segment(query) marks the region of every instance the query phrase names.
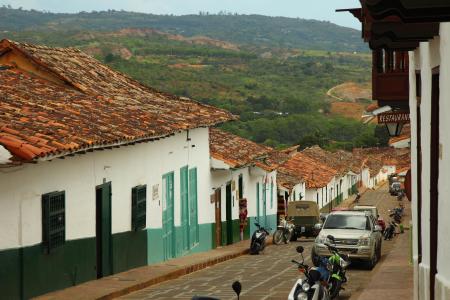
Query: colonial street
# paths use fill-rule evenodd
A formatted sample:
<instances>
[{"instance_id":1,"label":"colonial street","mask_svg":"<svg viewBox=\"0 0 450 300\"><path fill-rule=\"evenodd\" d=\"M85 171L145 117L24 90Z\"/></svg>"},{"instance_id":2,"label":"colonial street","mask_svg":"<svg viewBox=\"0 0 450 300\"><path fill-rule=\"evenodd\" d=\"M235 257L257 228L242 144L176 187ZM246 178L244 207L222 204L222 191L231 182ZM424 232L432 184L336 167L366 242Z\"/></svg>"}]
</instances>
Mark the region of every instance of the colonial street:
<instances>
[{"instance_id":1,"label":"colonial street","mask_svg":"<svg viewBox=\"0 0 450 300\"><path fill-rule=\"evenodd\" d=\"M242 299L286 299L289 292L300 274L290 260L300 258L294 249L299 245L305 246L305 259L311 266L310 251L314 240L301 239L287 245L267 247L263 255L255 256L243 256L165 283L159 284L123 297L125 299L190 299L195 295L212 296L222 299L234 299L234 294L230 285L236 280L241 281L243 288ZM373 271L366 270L363 264L355 263L348 271L349 280L341 294L340 299L356 299L367 288L371 278L382 266L383 261L393 248L394 241L383 241L382 260ZM363 196L359 203L369 205L376 205L385 220L389 220L387 211L397 205L397 198L389 196L386 185L375 191L369 190ZM407 210L404 223L409 224L410 215L409 204L405 199L405 206ZM410 250L408 245L400 244L407 254ZM410 286L413 282L405 282L405 286ZM404 271L412 273L412 267ZM405 278L412 278L412 276L405 276Z\"/></svg>"}]
</instances>

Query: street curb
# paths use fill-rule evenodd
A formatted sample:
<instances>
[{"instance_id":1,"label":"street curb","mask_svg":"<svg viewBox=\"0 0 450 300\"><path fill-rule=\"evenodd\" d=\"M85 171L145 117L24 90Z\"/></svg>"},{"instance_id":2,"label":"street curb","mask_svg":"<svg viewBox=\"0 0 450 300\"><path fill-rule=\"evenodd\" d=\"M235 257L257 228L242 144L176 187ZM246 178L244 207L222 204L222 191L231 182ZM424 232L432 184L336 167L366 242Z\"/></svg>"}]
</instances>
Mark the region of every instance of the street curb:
<instances>
[{"instance_id":1,"label":"street curb","mask_svg":"<svg viewBox=\"0 0 450 300\"><path fill-rule=\"evenodd\" d=\"M215 265L238 257L245 255L249 253L249 249L245 249L236 253L223 256L188 266L178 270L170 272L164 275L149 280L144 282L141 282L118 291L113 292L109 294L97 298L95 299L102 300L113 299L135 292L163 282L176 279L182 276L187 275L192 273Z\"/></svg>"},{"instance_id":2,"label":"street curb","mask_svg":"<svg viewBox=\"0 0 450 300\"><path fill-rule=\"evenodd\" d=\"M32 299L44 300L67 299L89 300L94 299L113 299L133 293L149 287L181 277L238 257L249 254L249 244L250 240L245 240L243 244L235 249L226 250L227 246L224 247L223 253L202 259L194 258L192 264L190 264L189 256L185 256L188 260L181 265L171 264L174 268L154 274L151 270L146 271L140 276L127 278L127 276L122 276L118 273L109 277L105 277L106 282L100 282L104 279L89 281L83 284L88 284L84 288L82 284L57 291L55 291L36 297ZM272 237L270 234L266 241L266 248L273 245ZM115 280L128 282L115 287ZM147 268L146 266L135 269ZM92 294L89 290L94 291ZM133 270L123 272L126 273Z\"/></svg>"},{"instance_id":3,"label":"street curb","mask_svg":"<svg viewBox=\"0 0 450 300\"><path fill-rule=\"evenodd\" d=\"M113 299L147 288L154 285L179 278L179 277L187 275L215 265L226 261L234 259L241 256L249 254L250 250L247 248L236 253L223 256L203 262L187 266L183 269L181 269L171 272L159 277L151 279L147 281L138 283L134 285L95 299L99 300L106 300ZM266 248L274 245L270 235L267 240Z\"/></svg>"}]
</instances>

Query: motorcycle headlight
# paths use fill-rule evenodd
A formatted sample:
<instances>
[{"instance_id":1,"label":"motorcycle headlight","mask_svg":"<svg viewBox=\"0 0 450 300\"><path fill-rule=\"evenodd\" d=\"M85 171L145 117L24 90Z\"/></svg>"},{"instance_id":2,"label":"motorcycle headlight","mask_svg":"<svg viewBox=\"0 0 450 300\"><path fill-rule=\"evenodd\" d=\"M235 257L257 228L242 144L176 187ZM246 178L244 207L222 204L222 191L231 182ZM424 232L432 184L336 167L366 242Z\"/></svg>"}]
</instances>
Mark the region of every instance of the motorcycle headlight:
<instances>
[{"instance_id":1,"label":"motorcycle headlight","mask_svg":"<svg viewBox=\"0 0 450 300\"><path fill-rule=\"evenodd\" d=\"M370 239L368 238L363 238L359 240L359 245L362 246L369 246L370 244Z\"/></svg>"},{"instance_id":2,"label":"motorcycle headlight","mask_svg":"<svg viewBox=\"0 0 450 300\"><path fill-rule=\"evenodd\" d=\"M302 287L303 291L308 292L310 289L310 285L306 282L304 283L303 283Z\"/></svg>"},{"instance_id":3,"label":"motorcycle headlight","mask_svg":"<svg viewBox=\"0 0 450 300\"><path fill-rule=\"evenodd\" d=\"M305 293L303 292L299 294L297 298L297 300L308 300L308 295Z\"/></svg>"},{"instance_id":4,"label":"motorcycle headlight","mask_svg":"<svg viewBox=\"0 0 450 300\"><path fill-rule=\"evenodd\" d=\"M341 267L344 269L346 269L350 264L350 262L343 259L341 259L340 262Z\"/></svg>"},{"instance_id":5,"label":"motorcycle headlight","mask_svg":"<svg viewBox=\"0 0 450 300\"><path fill-rule=\"evenodd\" d=\"M324 244L327 240L327 238L319 235L319 237L318 235L315 241L315 243L322 244Z\"/></svg>"}]
</instances>

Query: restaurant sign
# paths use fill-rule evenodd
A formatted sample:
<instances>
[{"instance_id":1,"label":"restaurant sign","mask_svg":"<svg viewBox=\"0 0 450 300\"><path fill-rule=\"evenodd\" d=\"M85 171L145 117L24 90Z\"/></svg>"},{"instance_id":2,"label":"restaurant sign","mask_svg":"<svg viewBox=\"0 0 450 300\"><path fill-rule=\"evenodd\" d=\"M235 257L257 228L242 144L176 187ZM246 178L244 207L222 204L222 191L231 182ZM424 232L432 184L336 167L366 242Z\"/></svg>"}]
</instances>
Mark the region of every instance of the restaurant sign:
<instances>
[{"instance_id":1,"label":"restaurant sign","mask_svg":"<svg viewBox=\"0 0 450 300\"><path fill-rule=\"evenodd\" d=\"M410 121L410 113L408 112L394 112L390 113L385 113L378 115L378 123L382 124L395 123L409 123Z\"/></svg>"}]
</instances>

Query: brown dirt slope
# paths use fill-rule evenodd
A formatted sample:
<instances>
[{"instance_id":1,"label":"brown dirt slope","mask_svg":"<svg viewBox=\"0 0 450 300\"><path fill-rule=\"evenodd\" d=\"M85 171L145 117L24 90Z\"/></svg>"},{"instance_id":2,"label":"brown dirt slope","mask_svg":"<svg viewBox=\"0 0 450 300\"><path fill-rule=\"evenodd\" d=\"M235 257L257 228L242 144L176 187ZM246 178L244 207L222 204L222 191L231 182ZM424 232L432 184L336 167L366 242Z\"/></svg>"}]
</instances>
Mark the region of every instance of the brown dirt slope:
<instances>
[{"instance_id":1,"label":"brown dirt slope","mask_svg":"<svg viewBox=\"0 0 450 300\"><path fill-rule=\"evenodd\" d=\"M327 92L327 95L332 99L331 108L331 114L336 115L340 115L345 117L352 118L357 120L361 120L361 116L364 111L369 104L366 100L371 99L371 89L370 85L366 84L359 84L352 82L348 82L334 87Z\"/></svg>"}]
</instances>

